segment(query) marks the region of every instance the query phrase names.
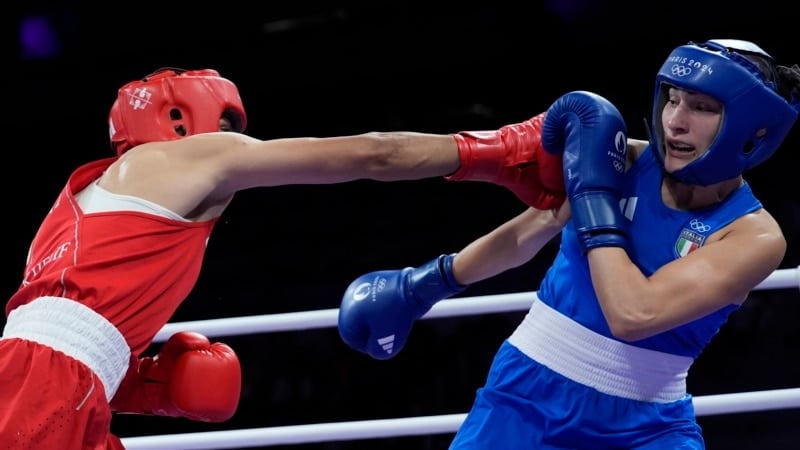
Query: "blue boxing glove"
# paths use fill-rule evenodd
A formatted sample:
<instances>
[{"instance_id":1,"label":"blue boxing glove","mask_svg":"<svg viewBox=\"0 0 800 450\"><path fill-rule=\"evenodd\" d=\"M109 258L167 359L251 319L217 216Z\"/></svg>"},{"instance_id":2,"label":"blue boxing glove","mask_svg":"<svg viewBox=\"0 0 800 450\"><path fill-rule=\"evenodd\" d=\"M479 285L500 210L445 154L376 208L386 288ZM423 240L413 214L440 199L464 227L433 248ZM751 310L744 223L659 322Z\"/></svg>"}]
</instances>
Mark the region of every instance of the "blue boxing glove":
<instances>
[{"instance_id":1,"label":"blue boxing glove","mask_svg":"<svg viewBox=\"0 0 800 450\"><path fill-rule=\"evenodd\" d=\"M440 256L416 268L409 267L399 270L391 270L372 272L355 279L348 287L344 293L339 311L338 322L339 333L344 342L353 349L366 353L375 359L383 360L392 358L404 347L414 322L425 314L437 302L462 291L467 287L458 283L452 274L452 264L455 254Z\"/></svg>"},{"instance_id":2,"label":"blue boxing glove","mask_svg":"<svg viewBox=\"0 0 800 450\"><path fill-rule=\"evenodd\" d=\"M548 110L542 129L542 141L545 151L555 154L563 154L563 165L565 184L577 235L584 254L592 248L613 246L627 248L627 226L620 207L626 162L627 142L626 125L621 114L613 104L599 95L584 91L575 91L564 95L555 101Z\"/></svg>"}]
</instances>

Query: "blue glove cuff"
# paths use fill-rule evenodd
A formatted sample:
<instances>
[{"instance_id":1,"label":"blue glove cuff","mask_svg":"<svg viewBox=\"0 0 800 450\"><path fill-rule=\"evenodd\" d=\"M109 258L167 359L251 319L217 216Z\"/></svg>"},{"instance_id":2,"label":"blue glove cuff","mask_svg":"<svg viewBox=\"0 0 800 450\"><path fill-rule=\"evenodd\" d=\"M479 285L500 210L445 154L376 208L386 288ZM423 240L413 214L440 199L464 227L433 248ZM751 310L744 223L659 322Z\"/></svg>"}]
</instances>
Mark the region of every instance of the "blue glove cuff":
<instances>
[{"instance_id":1,"label":"blue glove cuff","mask_svg":"<svg viewBox=\"0 0 800 450\"><path fill-rule=\"evenodd\" d=\"M440 300L447 298L460 292L468 287L457 282L453 274L452 265L455 253L447 255L442 255L414 269L408 279L408 288L418 305L427 310Z\"/></svg>"},{"instance_id":2,"label":"blue glove cuff","mask_svg":"<svg viewBox=\"0 0 800 450\"><path fill-rule=\"evenodd\" d=\"M611 232L602 232L604 233L592 235L588 234L579 236L581 246L584 256L591 248L602 247L619 247L625 249L627 252L628 242L627 237L624 235Z\"/></svg>"},{"instance_id":3,"label":"blue glove cuff","mask_svg":"<svg viewBox=\"0 0 800 450\"><path fill-rule=\"evenodd\" d=\"M590 249L595 247L608 246L627 248L627 223L620 209L618 197L608 192L600 191L588 191L575 196L569 200L572 213L572 219L584 254Z\"/></svg>"}]
</instances>

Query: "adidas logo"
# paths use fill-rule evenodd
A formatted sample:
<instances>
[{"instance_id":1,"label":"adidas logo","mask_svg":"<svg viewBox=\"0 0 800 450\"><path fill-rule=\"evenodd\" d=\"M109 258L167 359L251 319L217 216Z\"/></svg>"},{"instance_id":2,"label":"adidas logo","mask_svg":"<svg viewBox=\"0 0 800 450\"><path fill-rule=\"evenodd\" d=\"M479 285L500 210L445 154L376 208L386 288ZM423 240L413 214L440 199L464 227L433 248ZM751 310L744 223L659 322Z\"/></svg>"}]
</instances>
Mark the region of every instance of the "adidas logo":
<instances>
[{"instance_id":1,"label":"adidas logo","mask_svg":"<svg viewBox=\"0 0 800 450\"><path fill-rule=\"evenodd\" d=\"M395 336L394 334L381 338L377 340L378 343L388 355L393 353L393 348L394 344Z\"/></svg>"}]
</instances>

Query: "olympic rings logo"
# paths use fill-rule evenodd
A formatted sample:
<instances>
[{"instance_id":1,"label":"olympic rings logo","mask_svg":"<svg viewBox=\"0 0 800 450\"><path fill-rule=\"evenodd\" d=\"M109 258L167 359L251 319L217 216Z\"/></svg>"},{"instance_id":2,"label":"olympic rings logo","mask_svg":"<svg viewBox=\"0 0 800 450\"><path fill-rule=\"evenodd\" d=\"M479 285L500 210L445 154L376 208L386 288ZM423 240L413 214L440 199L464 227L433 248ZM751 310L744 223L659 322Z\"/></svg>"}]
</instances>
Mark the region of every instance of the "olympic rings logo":
<instances>
[{"instance_id":1,"label":"olympic rings logo","mask_svg":"<svg viewBox=\"0 0 800 450\"><path fill-rule=\"evenodd\" d=\"M674 75L681 77L687 76L692 73L692 68L687 66L678 64L674 64L671 68L671 73Z\"/></svg>"},{"instance_id":2,"label":"olympic rings logo","mask_svg":"<svg viewBox=\"0 0 800 450\"><path fill-rule=\"evenodd\" d=\"M704 233L710 231L711 227L707 225L696 219L692 219L689 224L692 229L699 232Z\"/></svg>"}]
</instances>

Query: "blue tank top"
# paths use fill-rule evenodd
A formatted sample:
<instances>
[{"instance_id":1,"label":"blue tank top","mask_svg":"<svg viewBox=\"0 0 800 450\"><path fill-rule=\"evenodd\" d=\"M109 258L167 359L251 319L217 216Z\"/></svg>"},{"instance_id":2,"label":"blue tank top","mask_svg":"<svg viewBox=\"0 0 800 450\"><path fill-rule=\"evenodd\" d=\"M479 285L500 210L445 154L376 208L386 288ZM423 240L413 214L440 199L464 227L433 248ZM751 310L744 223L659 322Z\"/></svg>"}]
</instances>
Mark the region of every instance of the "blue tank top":
<instances>
[{"instance_id":1,"label":"blue tank top","mask_svg":"<svg viewBox=\"0 0 800 450\"><path fill-rule=\"evenodd\" d=\"M649 276L662 266L702 246L710 235L743 215L762 208L760 201L755 196L746 182L723 202L704 209L681 211L666 207L661 198L662 169L648 147L625 175L628 182L620 207L629 222L630 244L629 255L645 276ZM593 289L587 259L583 256L577 240L574 224L570 220L562 231L560 249L553 264L547 272L540 287L539 296L545 303L593 331L613 339ZM636 346L683 356L697 357L738 305L732 304L709 315L663 333L632 343Z\"/></svg>"}]
</instances>

